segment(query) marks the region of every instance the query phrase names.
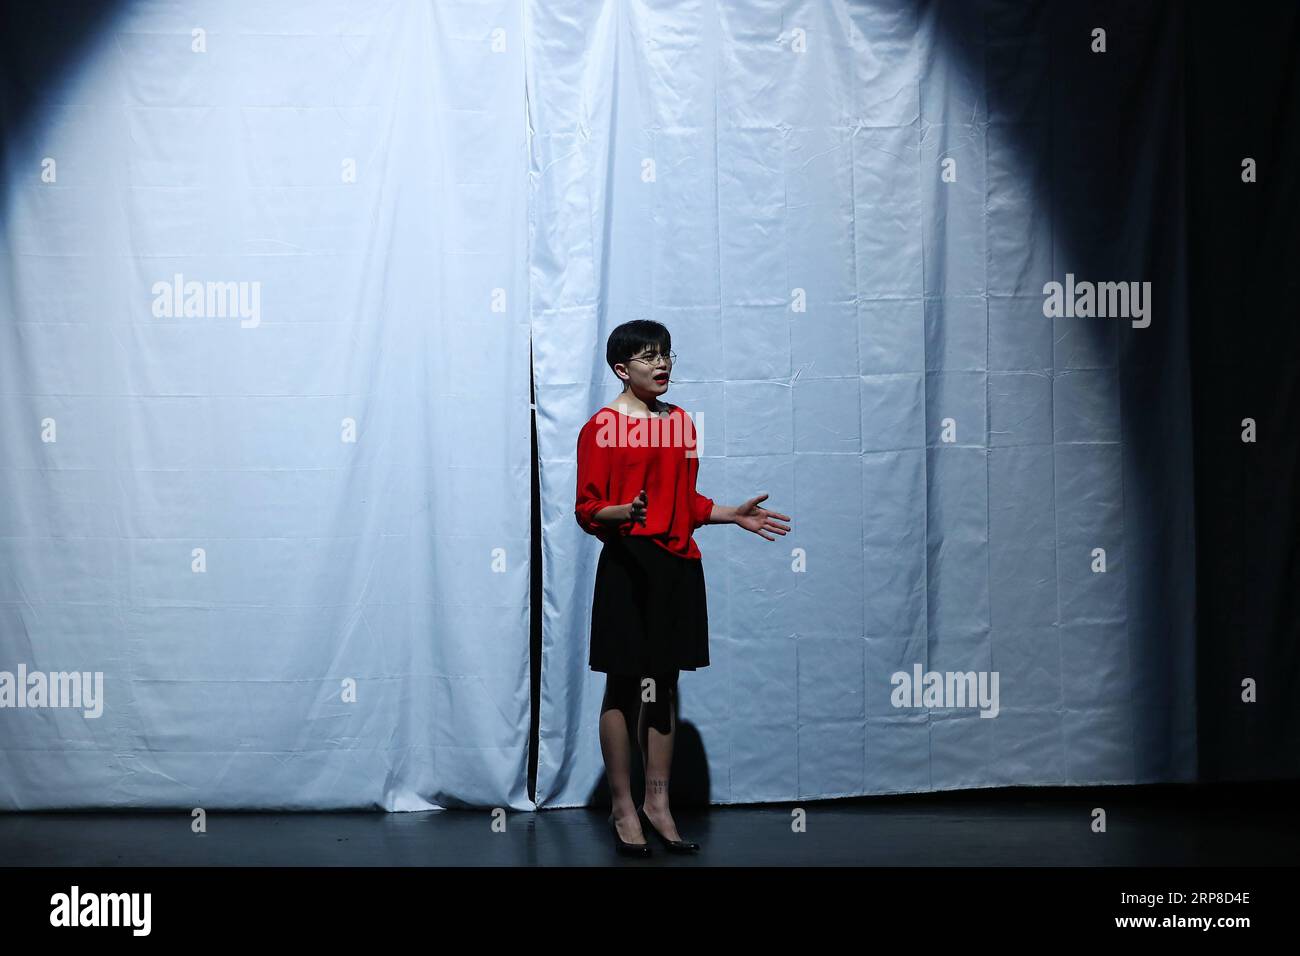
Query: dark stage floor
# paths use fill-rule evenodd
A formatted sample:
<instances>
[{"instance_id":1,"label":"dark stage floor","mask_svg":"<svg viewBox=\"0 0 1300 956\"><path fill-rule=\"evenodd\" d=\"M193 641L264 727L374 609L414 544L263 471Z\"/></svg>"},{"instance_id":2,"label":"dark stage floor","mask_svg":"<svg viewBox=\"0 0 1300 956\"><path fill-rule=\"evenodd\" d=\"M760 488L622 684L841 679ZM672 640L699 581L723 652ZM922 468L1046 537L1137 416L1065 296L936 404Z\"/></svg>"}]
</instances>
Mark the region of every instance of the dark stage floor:
<instances>
[{"instance_id":1,"label":"dark stage floor","mask_svg":"<svg viewBox=\"0 0 1300 956\"><path fill-rule=\"evenodd\" d=\"M658 846L648 861L616 857L606 823L607 809L573 809L509 814L507 833L493 833L489 812L456 810L416 813L209 813L207 834L191 834L189 812L65 812L0 814L0 866L423 866L427 865L548 866L850 865L927 866L1292 866L1300 859L1300 828L1294 814L1300 784L1292 783L983 790L861 798L798 804L674 809L682 833L704 847L696 857L670 856ZM807 811L807 832L791 833L791 810L798 805ZM1107 810L1107 833L1093 833L1090 826L1094 806Z\"/></svg>"}]
</instances>

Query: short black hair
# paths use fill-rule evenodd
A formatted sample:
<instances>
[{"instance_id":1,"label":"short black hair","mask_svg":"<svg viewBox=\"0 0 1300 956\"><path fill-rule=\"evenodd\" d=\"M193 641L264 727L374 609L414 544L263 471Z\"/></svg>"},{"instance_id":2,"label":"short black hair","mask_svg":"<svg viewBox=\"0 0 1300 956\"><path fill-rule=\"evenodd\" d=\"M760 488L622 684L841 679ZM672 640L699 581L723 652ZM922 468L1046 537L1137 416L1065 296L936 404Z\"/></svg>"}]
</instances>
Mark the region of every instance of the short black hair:
<instances>
[{"instance_id":1,"label":"short black hair","mask_svg":"<svg viewBox=\"0 0 1300 956\"><path fill-rule=\"evenodd\" d=\"M633 356L648 347L656 347L662 354L671 351L671 337L667 328L660 323L652 320L631 320L620 325L611 332L607 342L606 359L612 371L617 363L627 364Z\"/></svg>"}]
</instances>

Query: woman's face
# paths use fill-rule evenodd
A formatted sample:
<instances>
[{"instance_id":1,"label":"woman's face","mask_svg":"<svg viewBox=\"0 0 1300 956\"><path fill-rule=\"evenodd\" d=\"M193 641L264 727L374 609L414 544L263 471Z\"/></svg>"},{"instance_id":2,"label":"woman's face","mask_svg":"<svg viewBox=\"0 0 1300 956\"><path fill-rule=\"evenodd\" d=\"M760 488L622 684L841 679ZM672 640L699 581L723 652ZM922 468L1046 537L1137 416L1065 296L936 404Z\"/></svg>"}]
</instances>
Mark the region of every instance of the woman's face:
<instances>
[{"instance_id":1,"label":"woman's face","mask_svg":"<svg viewBox=\"0 0 1300 956\"><path fill-rule=\"evenodd\" d=\"M638 351L624 367L627 372L626 387L631 388L641 399L656 398L668 390L671 377L671 364L666 356L661 358L656 347L648 346Z\"/></svg>"}]
</instances>

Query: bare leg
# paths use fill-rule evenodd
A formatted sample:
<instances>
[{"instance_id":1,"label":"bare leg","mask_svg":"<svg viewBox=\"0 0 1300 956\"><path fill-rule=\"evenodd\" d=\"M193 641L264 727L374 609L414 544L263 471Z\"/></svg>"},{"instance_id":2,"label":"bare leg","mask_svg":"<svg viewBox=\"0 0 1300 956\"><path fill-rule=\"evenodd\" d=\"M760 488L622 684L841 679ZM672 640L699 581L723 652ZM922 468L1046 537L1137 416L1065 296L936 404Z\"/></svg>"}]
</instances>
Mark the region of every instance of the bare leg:
<instances>
[{"instance_id":1,"label":"bare leg","mask_svg":"<svg viewBox=\"0 0 1300 956\"><path fill-rule=\"evenodd\" d=\"M611 797L613 815L618 831L625 842L639 844L646 843L637 813L630 786L631 744L630 728L639 707L638 678L612 674L607 676L605 692L599 722L599 735Z\"/></svg>"},{"instance_id":2,"label":"bare leg","mask_svg":"<svg viewBox=\"0 0 1300 956\"><path fill-rule=\"evenodd\" d=\"M647 816L657 829L669 840L681 839L669 807L669 783L677 716L677 672L656 677L655 702L643 701L638 722L638 736L645 764L645 792L644 809Z\"/></svg>"}]
</instances>

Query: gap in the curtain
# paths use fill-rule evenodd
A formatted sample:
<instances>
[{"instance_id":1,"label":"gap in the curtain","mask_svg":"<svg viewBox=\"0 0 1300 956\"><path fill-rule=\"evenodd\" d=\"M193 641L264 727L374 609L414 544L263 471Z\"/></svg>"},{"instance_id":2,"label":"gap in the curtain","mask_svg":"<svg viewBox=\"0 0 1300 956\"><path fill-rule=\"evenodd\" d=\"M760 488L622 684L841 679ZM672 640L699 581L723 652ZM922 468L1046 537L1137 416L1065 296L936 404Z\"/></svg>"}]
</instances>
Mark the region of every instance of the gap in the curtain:
<instances>
[{"instance_id":1,"label":"gap in the curtain","mask_svg":"<svg viewBox=\"0 0 1300 956\"><path fill-rule=\"evenodd\" d=\"M540 726L542 623L543 595L540 479L535 382L533 373L531 336L529 357L531 445L530 471L531 477L530 541L530 719L527 782L527 791L530 800L536 803L536 787Z\"/></svg>"}]
</instances>

